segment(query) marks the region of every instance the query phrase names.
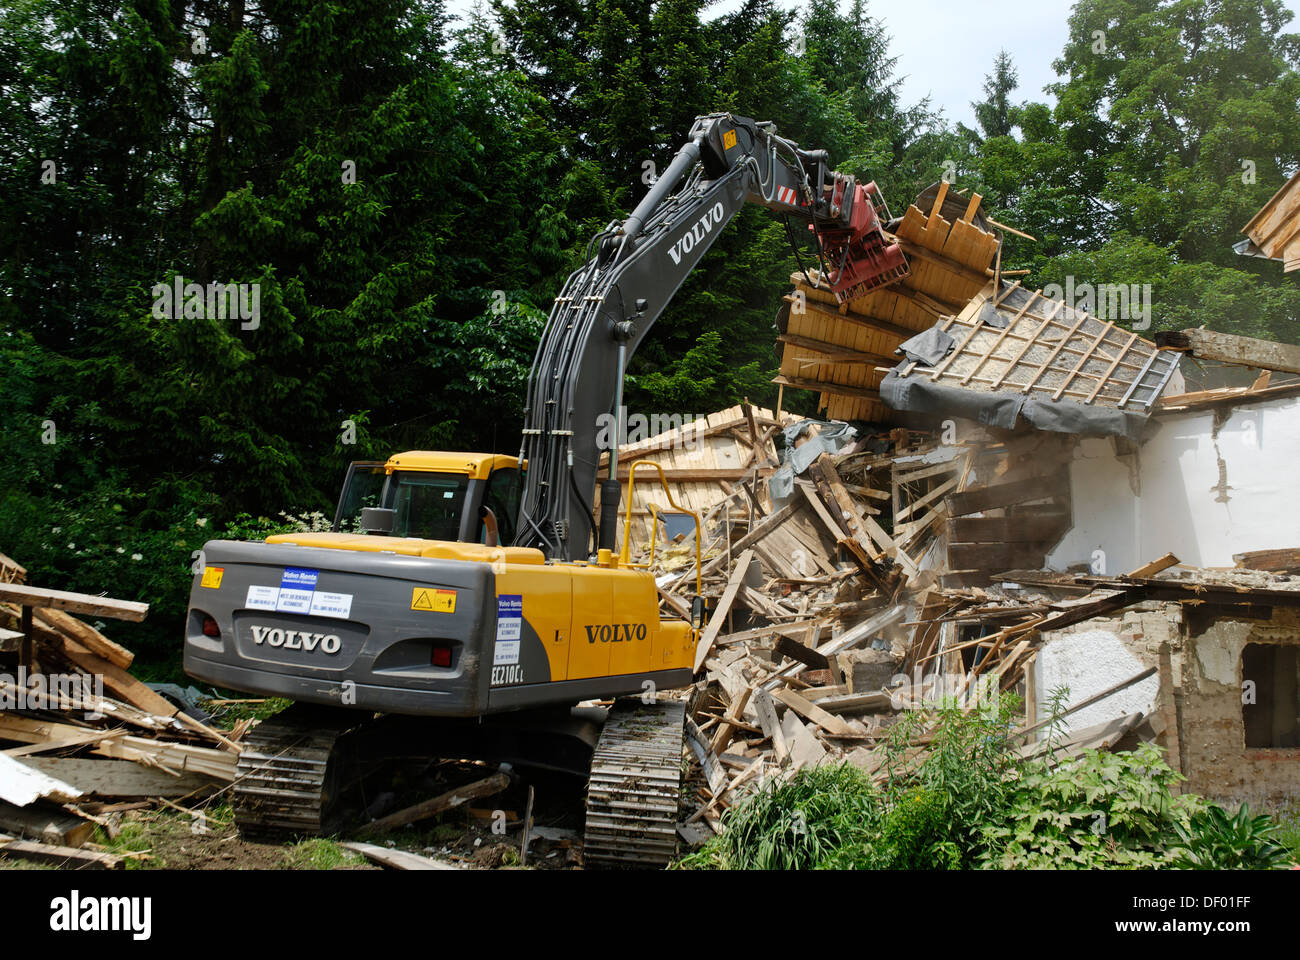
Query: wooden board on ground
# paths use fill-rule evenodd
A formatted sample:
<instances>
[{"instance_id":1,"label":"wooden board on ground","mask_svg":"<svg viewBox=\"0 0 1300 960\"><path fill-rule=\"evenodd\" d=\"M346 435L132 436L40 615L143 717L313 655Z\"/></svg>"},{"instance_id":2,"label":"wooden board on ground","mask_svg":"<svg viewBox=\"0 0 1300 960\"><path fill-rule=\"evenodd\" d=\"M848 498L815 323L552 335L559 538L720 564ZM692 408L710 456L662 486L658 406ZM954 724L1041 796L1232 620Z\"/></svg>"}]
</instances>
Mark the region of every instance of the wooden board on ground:
<instances>
[{"instance_id":1,"label":"wooden board on ground","mask_svg":"<svg viewBox=\"0 0 1300 960\"><path fill-rule=\"evenodd\" d=\"M446 792L440 795L421 802L374 821L366 829L371 832L379 833L432 817L469 801L498 793L509 785L509 776L503 773L496 773L488 777Z\"/></svg>"},{"instance_id":2,"label":"wooden board on ground","mask_svg":"<svg viewBox=\"0 0 1300 960\"><path fill-rule=\"evenodd\" d=\"M771 692L772 696L797 713L834 735L847 736L853 732L846 722L791 690L779 688Z\"/></svg>"},{"instance_id":3,"label":"wooden board on ground","mask_svg":"<svg viewBox=\"0 0 1300 960\"><path fill-rule=\"evenodd\" d=\"M458 870L462 867L404 851L361 842L346 842L339 844L345 848L361 854L376 864L394 869L405 870Z\"/></svg>"},{"instance_id":4,"label":"wooden board on ground","mask_svg":"<svg viewBox=\"0 0 1300 960\"><path fill-rule=\"evenodd\" d=\"M0 857L12 857L65 869L79 870L90 869L117 869L122 866L126 858L102 852L0 836Z\"/></svg>"},{"instance_id":5,"label":"wooden board on ground","mask_svg":"<svg viewBox=\"0 0 1300 960\"><path fill-rule=\"evenodd\" d=\"M93 835L95 823L67 812L57 805L40 801L21 808L0 800L0 828L13 835L70 847L80 847Z\"/></svg>"},{"instance_id":6,"label":"wooden board on ground","mask_svg":"<svg viewBox=\"0 0 1300 960\"><path fill-rule=\"evenodd\" d=\"M71 784L88 796L103 798L144 798L159 797L172 798L190 795L220 782L210 777L195 773L184 774L178 777L164 771L126 760L72 758L29 756L22 759L24 765Z\"/></svg>"}]
</instances>

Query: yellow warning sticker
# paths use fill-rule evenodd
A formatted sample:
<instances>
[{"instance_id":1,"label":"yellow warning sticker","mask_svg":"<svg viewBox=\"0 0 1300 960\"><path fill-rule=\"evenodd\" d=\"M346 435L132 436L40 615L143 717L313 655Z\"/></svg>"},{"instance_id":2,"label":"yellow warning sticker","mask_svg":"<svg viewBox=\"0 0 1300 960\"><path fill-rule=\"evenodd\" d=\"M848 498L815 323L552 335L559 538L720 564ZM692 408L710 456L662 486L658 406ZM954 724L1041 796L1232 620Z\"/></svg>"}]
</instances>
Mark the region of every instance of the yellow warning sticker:
<instances>
[{"instance_id":1,"label":"yellow warning sticker","mask_svg":"<svg viewBox=\"0 0 1300 960\"><path fill-rule=\"evenodd\" d=\"M456 602L456 590L417 587L413 589L411 604L412 610L450 613L454 613Z\"/></svg>"},{"instance_id":2,"label":"yellow warning sticker","mask_svg":"<svg viewBox=\"0 0 1300 960\"><path fill-rule=\"evenodd\" d=\"M201 586L207 588L219 588L221 584L224 573L224 568L207 566L204 570L201 581Z\"/></svg>"},{"instance_id":3,"label":"yellow warning sticker","mask_svg":"<svg viewBox=\"0 0 1300 960\"><path fill-rule=\"evenodd\" d=\"M737 135L735 129L724 132L722 140L725 151L736 146L737 140Z\"/></svg>"}]
</instances>

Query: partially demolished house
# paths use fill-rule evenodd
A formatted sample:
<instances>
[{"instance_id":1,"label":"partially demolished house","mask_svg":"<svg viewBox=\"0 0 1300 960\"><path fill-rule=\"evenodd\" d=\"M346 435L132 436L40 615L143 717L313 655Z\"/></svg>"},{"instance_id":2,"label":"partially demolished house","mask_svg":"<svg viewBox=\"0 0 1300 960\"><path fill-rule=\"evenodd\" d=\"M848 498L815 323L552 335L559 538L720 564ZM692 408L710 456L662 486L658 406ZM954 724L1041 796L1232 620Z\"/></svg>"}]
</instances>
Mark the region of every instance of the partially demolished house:
<instances>
[{"instance_id":1,"label":"partially demolished house","mask_svg":"<svg viewBox=\"0 0 1300 960\"><path fill-rule=\"evenodd\" d=\"M619 452L662 462L676 498L703 514L704 584L712 609L698 653L690 740L698 763L697 806L681 833L698 840L752 784L832 757L877 771L888 730L903 710L947 696L1015 690L1026 703L1020 750L1038 750L1052 693L1068 686L1066 752L1158 742L1195 792L1223 800L1279 801L1300 781L1300 536L1286 479L1300 452L1300 348L1195 330L1146 337L1083 306L1022 285L1023 272L1003 269L1000 225L981 211L981 200L938 184L887 226L909 261L904 277L840 304L814 269L795 273L778 320L780 401L775 412L742 406ZM632 505L636 541L659 573L663 603L683 612L694 588L694 543L648 485ZM1187 393L1179 366L1186 355L1203 364L1227 363L1250 370L1251 386ZM816 390L823 419L807 422L782 411L786 390ZM673 451L691 434L712 438L713 451L682 457Z\"/></svg>"}]
</instances>

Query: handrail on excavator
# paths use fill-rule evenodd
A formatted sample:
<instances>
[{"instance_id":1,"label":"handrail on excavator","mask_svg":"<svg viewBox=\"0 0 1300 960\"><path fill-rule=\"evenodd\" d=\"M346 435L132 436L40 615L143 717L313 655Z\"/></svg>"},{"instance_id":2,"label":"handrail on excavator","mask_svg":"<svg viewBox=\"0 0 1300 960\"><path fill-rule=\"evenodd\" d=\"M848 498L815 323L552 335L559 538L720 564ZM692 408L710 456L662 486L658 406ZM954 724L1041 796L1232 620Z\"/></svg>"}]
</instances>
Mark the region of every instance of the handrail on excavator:
<instances>
[{"instance_id":1,"label":"handrail on excavator","mask_svg":"<svg viewBox=\"0 0 1300 960\"><path fill-rule=\"evenodd\" d=\"M696 562L696 596L702 595L702 575L701 518L698 512L681 506L675 500L667 483L663 467L655 461L644 459L639 459L630 464L626 492L624 501L627 507L619 564L626 567L641 566L650 566L653 562L654 553L657 536L658 515L656 506L651 505L652 531L650 560L644 564L632 564L630 557L630 531L632 512L635 470L642 465L654 467L658 472L661 485L670 505L679 512L692 516L695 520Z\"/></svg>"}]
</instances>

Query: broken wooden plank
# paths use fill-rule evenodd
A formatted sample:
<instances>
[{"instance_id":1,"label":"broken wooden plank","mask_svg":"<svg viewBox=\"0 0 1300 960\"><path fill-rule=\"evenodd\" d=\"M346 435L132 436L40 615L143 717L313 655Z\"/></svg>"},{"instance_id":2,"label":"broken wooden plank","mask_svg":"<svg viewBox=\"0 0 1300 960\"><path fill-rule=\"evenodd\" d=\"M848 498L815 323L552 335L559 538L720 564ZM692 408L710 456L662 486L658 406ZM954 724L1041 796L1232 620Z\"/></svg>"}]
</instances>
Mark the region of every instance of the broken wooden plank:
<instances>
[{"instance_id":1,"label":"broken wooden plank","mask_svg":"<svg viewBox=\"0 0 1300 960\"><path fill-rule=\"evenodd\" d=\"M62 610L49 608L35 608L33 617L54 629L77 641L92 653L103 658L124 669L129 668L134 660L134 654L130 651L106 637L97 629Z\"/></svg>"},{"instance_id":2,"label":"broken wooden plank","mask_svg":"<svg viewBox=\"0 0 1300 960\"><path fill-rule=\"evenodd\" d=\"M104 686L115 696L153 715L168 718L175 716L179 711L178 707L159 695L128 672L110 661L92 653L77 641L65 636L58 644L59 652L73 664L87 673L103 677Z\"/></svg>"},{"instance_id":3,"label":"broken wooden plank","mask_svg":"<svg viewBox=\"0 0 1300 960\"><path fill-rule=\"evenodd\" d=\"M372 822L366 828L369 832L381 833L437 815L471 800L499 793L509 785L509 777L504 773L496 773L490 776L413 805Z\"/></svg>"},{"instance_id":4,"label":"broken wooden plank","mask_svg":"<svg viewBox=\"0 0 1300 960\"><path fill-rule=\"evenodd\" d=\"M826 657L815 650L787 636L779 636L773 648L773 653L796 660L814 669L828 669L828 661Z\"/></svg>"},{"instance_id":5,"label":"broken wooden plank","mask_svg":"<svg viewBox=\"0 0 1300 960\"><path fill-rule=\"evenodd\" d=\"M20 761L25 765L76 786L86 796L105 798L141 798L156 797L175 798L193 794L220 782L204 774L190 773L177 777L164 771L126 760L27 756Z\"/></svg>"},{"instance_id":6,"label":"broken wooden plank","mask_svg":"<svg viewBox=\"0 0 1300 960\"><path fill-rule=\"evenodd\" d=\"M0 752L0 799L21 808L40 799L49 799L61 802L71 802L82 797L85 793L76 787L36 768Z\"/></svg>"},{"instance_id":7,"label":"broken wooden plank","mask_svg":"<svg viewBox=\"0 0 1300 960\"><path fill-rule=\"evenodd\" d=\"M1300 573L1300 548L1285 548L1244 552L1233 555L1234 563L1241 568L1277 573L1293 574Z\"/></svg>"},{"instance_id":8,"label":"broken wooden plank","mask_svg":"<svg viewBox=\"0 0 1300 960\"><path fill-rule=\"evenodd\" d=\"M401 850L389 848L368 843L350 841L339 844L344 848L357 852L373 862L382 866L400 870L459 870L463 867Z\"/></svg>"},{"instance_id":9,"label":"broken wooden plank","mask_svg":"<svg viewBox=\"0 0 1300 960\"><path fill-rule=\"evenodd\" d=\"M730 742L739 722L743 716L754 689L747 686L731 704L710 744L710 748L715 755L721 756Z\"/></svg>"},{"instance_id":10,"label":"broken wooden plank","mask_svg":"<svg viewBox=\"0 0 1300 960\"><path fill-rule=\"evenodd\" d=\"M1167 553L1163 557L1145 564L1126 575L1131 578L1147 578L1180 563L1179 559L1172 553Z\"/></svg>"},{"instance_id":11,"label":"broken wooden plank","mask_svg":"<svg viewBox=\"0 0 1300 960\"><path fill-rule=\"evenodd\" d=\"M1023 514L1012 517L960 517L949 521L950 541L965 543L1050 542L1059 537L1069 525L1069 516L1063 512Z\"/></svg>"},{"instance_id":12,"label":"broken wooden plank","mask_svg":"<svg viewBox=\"0 0 1300 960\"><path fill-rule=\"evenodd\" d=\"M1023 542L991 543L949 543L948 564L952 571L974 570L995 571L1013 568L1031 568L1042 565L1049 545L1044 542Z\"/></svg>"},{"instance_id":13,"label":"broken wooden plank","mask_svg":"<svg viewBox=\"0 0 1300 960\"><path fill-rule=\"evenodd\" d=\"M837 714L873 713L895 710L893 699L890 694L878 691L851 693L820 698L815 703L828 713Z\"/></svg>"},{"instance_id":14,"label":"broken wooden plank","mask_svg":"<svg viewBox=\"0 0 1300 960\"><path fill-rule=\"evenodd\" d=\"M1049 476L1028 478L1023 480L972 488L951 495L948 499L950 516L957 517L1025 502L1049 499L1068 494L1068 474L1060 473Z\"/></svg>"},{"instance_id":15,"label":"broken wooden plank","mask_svg":"<svg viewBox=\"0 0 1300 960\"><path fill-rule=\"evenodd\" d=\"M1270 341L1199 328L1158 333L1155 340L1159 346L1187 351L1193 356L1227 363L1285 372L1300 373L1300 346Z\"/></svg>"},{"instance_id":16,"label":"broken wooden plank","mask_svg":"<svg viewBox=\"0 0 1300 960\"><path fill-rule=\"evenodd\" d=\"M852 731L845 721L835 716L791 690L782 687L772 691L772 696L797 713L834 735L851 735Z\"/></svg>"},{"instance_id":17,"label":"broken wooden plank","mask_svg":"<svg viewBox=\"0 0 1300 960\"><path fill-rule=\"evenodd\" d=\"M21 807L0 800L0 827L15 835L74 848L82 846L93 834L96 825L93 821L74 815L55 805L40 801Z\"/></svg>"},{"instance_id":18,"label":"broken wooden plank","mask_svg":"<svg viewBox=\"0 0 1300 960\"><path fill-rule=\"evenodd\" d=\"M1088 750L1108 750L1121 740L1145 718L1145 714L1138 712L1116 718L1069 733L1060 741L1052 745L1052 752L1057 761L1074 758ZM1048 740L1037 740L1014 749L1015 755L1022 759L1033 759L1047 754L1049 746Z\"/></svg>"},{"instance_id":19,"label":"broken wooden plank","mask_svg":"<svg viewBox=\"0 0 1300 960\"><path fill-rule=\"evenodd\" d=\"M149 604L106 597L48 589L12 583L0 583L0 600L15 603L29 607L43 607L94 616L100 616L135 622L143 621L148 612Z\"/></svg>"},{"instance_id":20,"label":"broken wooden plank","mask_svg":"<svg viewBox=\"0 0 1300 960\"><path fill-rule=\"evenodd\" d=\"M66 869L78 870L89 869L119 869L127 858L99 851L82 849L0 836L0 856L7 856Z\"/></svg>"},{"instance_id":21,"label":"broken wooden plank","mask_svg":"<svg viewBox=\"0 0 1300 960\"><path fill-rule=\"evenodd\" d=\"M775 710L772 695L768 690L760 688L754 691L752 701L756 715L765 735L771 739L774 751L779 762L783 762L789 755L789 748L784 737L780 723Z\"/></svg>"},{"instance_id":22,"label":"broken wooden plank","mask_svg":"<svg viewBox=\"0 0 1300 960\"><path fill-rule=\"evenodd\" d=\"M743 583L753 556L753 549L748 549L738 558L732 570L726 586L697 644L694 665L694 672L699 672L726 620L727 615Z\"/></svg>"}]
</instances>

